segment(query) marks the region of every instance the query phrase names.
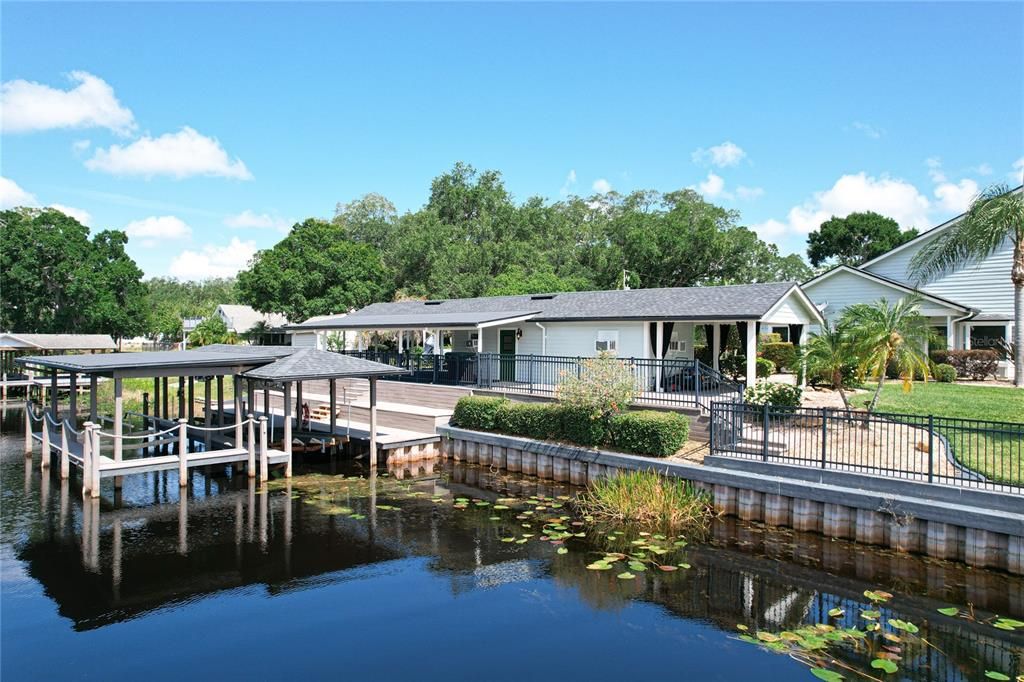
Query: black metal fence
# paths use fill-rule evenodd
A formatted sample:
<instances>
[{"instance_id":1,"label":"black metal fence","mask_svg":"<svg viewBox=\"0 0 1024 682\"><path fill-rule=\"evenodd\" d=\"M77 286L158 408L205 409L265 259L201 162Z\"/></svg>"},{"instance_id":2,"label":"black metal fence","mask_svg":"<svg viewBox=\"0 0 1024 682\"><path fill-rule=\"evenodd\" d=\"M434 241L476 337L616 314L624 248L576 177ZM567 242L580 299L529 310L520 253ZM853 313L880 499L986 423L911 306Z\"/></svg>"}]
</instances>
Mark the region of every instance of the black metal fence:
<instances>
[{"instance_id":1,"label":"black metal fence","mask_svg":"<svg viewBox=\"0 0 1024 682\"><path fill-rule=\"evenodd\" d=\"M343 351L347 354L411 370L412 374L399 377L404 381L449 385L462 385L513 393L551 397L556 394L558 386L568 377L579 376L583 369L584 357L485 353L452 353L433 355L391 351ZM669 359L621 358L620 362L630 369L636 383L637 403L698 407L707 413L715 401L734 402L742 400L743 384L729 379L713 368L697 360Z\"/></svg>"},{"instance_id":2,"label":"black metal fence","mask_svg":"<svg viewBox=\"0 0 1024 682\"><path fill-rule=\"evenodd\" d=\"M923 481L1014 492L1024 492L1024 424L891 413L872 413L832 408L787 408L722 402L711 405L709 453L716 455L883 475Z\"/></svg>"}]
</instances>

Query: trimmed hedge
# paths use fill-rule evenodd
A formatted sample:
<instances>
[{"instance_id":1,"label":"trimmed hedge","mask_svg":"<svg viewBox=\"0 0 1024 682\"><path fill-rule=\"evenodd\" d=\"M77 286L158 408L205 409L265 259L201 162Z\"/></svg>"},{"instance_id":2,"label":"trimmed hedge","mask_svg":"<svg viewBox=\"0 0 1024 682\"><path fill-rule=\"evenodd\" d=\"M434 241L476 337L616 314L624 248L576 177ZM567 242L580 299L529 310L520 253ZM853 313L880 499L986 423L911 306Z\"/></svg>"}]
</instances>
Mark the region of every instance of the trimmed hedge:
<instances>
[{"instance_id":1,"label":"trimmed hedge","mask_svg":"<svg viewBox=\"0 0 1024 682\"><path fill-rule=\"evenodd\" d=\"M946 383L954 383L957 377L957 372L956 368L949 364L941 363L935 366L933 370L933 375L936 381Z\"/></svg>"},{"instance_id":2,"label":"trimmed hedge","mask_svg":"<svg viewBox=\"0 0 1024 682\"><path fill-rule=\"evenodd\" d=\"M772 361L759 356L756 360L756 376L760 378L766 378L775 374L777 368L775 363Z\"/></svg>"},{"instance_id":3,"label":"trimmed hedge","mask_svg":"<svg viewBox=\"0 0 1024 682\"><path fill-rule=\"evenodd\" d=\"M452 421L462 427L469 429L491 430L495 428L495 415L504 404L510 403L507 399L496 397L466 396L459 399L454 409Z\"/></svg>"},{"instance_id":4,"label":"trimmed hedge","mask_svg":"<svg viewBox=\"0 0 1024 682\"><path fill-rule=\"evenodd\" d=\"M660 457L672 456L686 441L689 434L689 421L683 414L653 411L637 411L619 414L612 418L610 426L612 444L618 449L639 454Z\"/></svg>"},{"instance_id":5,"label":"trimmed hedge","mask_svg":"<svg viewBox=\"0 0 1024 682\"><path fill-rule=\"evenodd\" d=\"M468 396L458 400L453 417L453 424L468 429L499 432L539 440L553 440L567 442L586 447L612 446L623 451L646 456L663 457L673 454L686 442L689 434L689 420L682 414L651 411L628 412L616 415L608 421L594 416L592 412L555 403L536 403L514 402L501 398L488 398Z\"/></svg>"},{"instance_id":6,"label":"trimmed hedge","mask_svg":"<svg viewBox=\"0 0 1024 682\"><path fill-rule=\"evenodd\" d=\"M958 377L968 377L975 380L982 380L990 375L994 376L998 368L999 355L996 351L984 349L974 350L936 350L931 353L931 359L937 364L948 364L954 367Z\"/></svg>"},{"instance_id":7,"label":"trimmed hedge","mask_svg":"<svg viewBox=\"0 0 1024 682\"><path fill-rule=\"evenodd\" d=\"M797 370L798 360L798 352L794 344L787 342L779 342L777 343L767 343L761 344L759 349L761 357L767 360L773 361L780 372L784 370L791 371Z\"/></svg>"}]
</instances>

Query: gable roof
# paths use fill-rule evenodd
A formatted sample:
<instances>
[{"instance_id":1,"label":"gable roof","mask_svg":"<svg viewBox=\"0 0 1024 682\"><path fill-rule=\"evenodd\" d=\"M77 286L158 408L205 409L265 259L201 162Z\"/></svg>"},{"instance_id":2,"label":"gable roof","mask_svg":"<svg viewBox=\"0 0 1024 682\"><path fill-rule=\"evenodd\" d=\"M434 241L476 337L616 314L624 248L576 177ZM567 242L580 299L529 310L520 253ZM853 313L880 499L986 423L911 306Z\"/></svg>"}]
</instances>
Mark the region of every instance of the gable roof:
<instances>
[{"instance_id":1,"label":"gable roof","mask_svg":"<svg viewBox=\"0 0 1024 682\"><path fill-rule=\"evenodd\" d=\"M902 251L942 232L956 224L967 214L964 212L918 235L912 239L882 254L860 264L858 268L864 268L887 258L892 255ZM1021 185L1011 190L1007 193L1021 193L1024 189L1024 185Z\"/></svg>"},{"instance_id":2,"label":"gable roof","mask_svg":"<svg viewBox=\"0 0 1024 682\"><path fill-rule=\"evenodd\" d=\"M529 315L537 321L638 320L684 320L743 319L758 320L799 285L793 282L759 283L757 284L576 292L422 301L376 303L342 317L331 320L291 325L290 329L315 328L387 328L387 325L415 319L415 326L445 326L457 319L464 325L484 324L489 320L505 319Z\"/></svg>"},{"instance_id":3,"label":"gable roof","mask_svg":"<svg viewBox=\"0 0 1024 682\"><path fill-rule=\"evenodd\" d=\"M117 346L110 335L100 334L53 334L11 333L5 332L0 334L0 347L36 349L41 350L115 350Z\"/></svg>"},{"instance_id":4,"label":"gable roof","mask_svg":"<svg viewBox=\"0 0 1024 682\"><path fill-rule=\"evenodd\" d=\"M973 311L971 307L916 289L898 281L867 271L845 265L839 265L803 283L803 288L810 288L838 273L845 272L864 278L901 291L908 294L916 294L923 299L928 300L943 306L957 309L967 313Z\"/></svg>"},{"instance_id":5,"label":"gable roof","mask_svg":"<svg viewBox=\"0 0 1024 682\"><path fill-rule=\"evenodd\" d=\"M272 381L296 381L328 378L363 377L411 374L411 370L338 353L308 348L302 348L272 363L244 372L244 377Z\"/></svg>"}]
</instances>

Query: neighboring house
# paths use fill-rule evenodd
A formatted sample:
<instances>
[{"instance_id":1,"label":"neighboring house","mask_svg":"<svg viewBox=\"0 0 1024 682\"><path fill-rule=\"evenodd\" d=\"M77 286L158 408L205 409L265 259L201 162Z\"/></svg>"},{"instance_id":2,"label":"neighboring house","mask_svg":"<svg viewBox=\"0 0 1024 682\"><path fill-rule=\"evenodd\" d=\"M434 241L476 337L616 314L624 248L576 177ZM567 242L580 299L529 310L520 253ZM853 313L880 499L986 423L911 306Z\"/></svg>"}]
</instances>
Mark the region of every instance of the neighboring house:
<instances>
[{"instance_id":1,"label":"neighboring house","mask_svg":"<svg viewBox=\"0 0 1024 682\"><path fill-rule=\"evenodd\" d=\"M943 339L944 348L956 349L988 348L999 350L1013 338L1013 287L1010 277L1013 252L1013 244L1008 240L992 255L982 261L959 267L921 286L916 286L909 274L910 261L925 245L958 223L963 216L958 216L857 267L838 266L804 283L803 288L828 320L835 320L851 304L872 302L882 298L894 302L915 293L922 298L921 313L929 318L937 336ZM1012 376L1012 362L1005 357L1000 363L999 375L1004 378Z\"/></svg>"},{"instance_id":2,"label":"neighboring house","mask_svg":"<svg viewBox=\"0 0 1024 682\"><path fill-rule=\"evenodd\" d=\"M258 339L250 340L255 345L289 345L288 335L283 329L287 324L287 320L284 315L277 313L262 313L247 305L229 304L219 304L213 314L223 319L228 331L237 334L240 338L260 323L266 324L265 330Z\"/></svg>"},{"instance_id":3,"label":"neighboring house","mask_svg":"<svg viewBox=\"0 0 1024 682\"><path fill-rule=\"evenodd\" d=\"M371 331L396 334L400 350L409 331L422 331L424 339L450 339L452 351L509 355L592 356L605 350L627 358L650 359L693 358L696 326L704 325L716 370L724 336L730 325L738 326L742 348L756 347L758 330L763 326L787 326L795 340L805 339L808 325L823 322L818 310L796 282L725 286L599 291L459 299L377 303L346 315L318 319L287 327L293 332ZM755 380L755 353L747 353L747 384Z\"/></svg>"},{"instance_id":4,"label":"neighboring house","mask_svg":"<svg viewBox=\"0 0 1024 682\"><path fill-rule=\"evenodd\" d=\"M321 329L311 328L298 328L292 327L287 330L290 336L290 345L301 347L311 347L321 350L329 350L328 345L328 337L330 333ZM303 325L314 325L321 322L343 318L346 315L333 315L317 316L311 317L304 322ZM350 339L346 347L352 347L352 342Z\"/></svg>"}]
</instances>

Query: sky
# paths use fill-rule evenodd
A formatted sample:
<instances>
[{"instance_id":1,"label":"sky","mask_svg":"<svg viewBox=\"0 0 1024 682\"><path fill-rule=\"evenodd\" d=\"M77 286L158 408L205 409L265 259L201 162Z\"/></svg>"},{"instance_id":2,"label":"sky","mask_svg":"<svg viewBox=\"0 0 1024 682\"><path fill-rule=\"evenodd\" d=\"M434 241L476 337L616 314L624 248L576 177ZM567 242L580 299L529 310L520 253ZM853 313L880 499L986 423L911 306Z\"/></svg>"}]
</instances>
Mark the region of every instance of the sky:
<instances>
[{"instance_id":1,"label":"sky","mask_svg":"<svg viewBox=\"0 0 1024 682\"><path fill-rule=\"evenodd\" d=\"M786 253L806 251L806 235L830 216L875 209L907 227L926 229L960 213L979 190L995 183L1020 184L1024 165L1024 3L717 3L713 4L517 3L20 3L0 1L0 206L55 206L97 229L126 229L129 252L147 275L194 279L235 274L258 249L269 248L302 218L333 216L335 205L377 191L403 211L423 206L432 180L458 161L500 171L515 199L692 187L710 201L738 211L741 221Z\"/></svg>"}]
</instances>

